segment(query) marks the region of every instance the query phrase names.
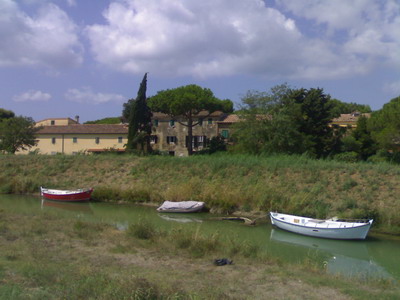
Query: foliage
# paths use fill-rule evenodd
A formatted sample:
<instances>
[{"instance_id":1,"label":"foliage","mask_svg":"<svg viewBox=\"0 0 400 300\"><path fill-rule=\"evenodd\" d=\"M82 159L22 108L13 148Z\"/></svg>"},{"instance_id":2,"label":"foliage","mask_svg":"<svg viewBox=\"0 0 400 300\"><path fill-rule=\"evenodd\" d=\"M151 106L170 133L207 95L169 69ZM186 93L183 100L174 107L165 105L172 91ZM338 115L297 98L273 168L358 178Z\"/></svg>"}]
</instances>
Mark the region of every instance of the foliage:
<instances>
[{"instance_id":1,"label":"foliage","mask_svg":"<svg viewBox=\"0 0 400 300\"><path fill-rule=\"evenodd\" d=\"M0 108L0 122L2 119L6 119L15 117L15 116L14 112Z\"/></svg>"},{"instance_id":2,"label":"foliage","mask_svg":"<svg viewBox=\"0 0 400 300\"><path fill-rule=\"evenodd\" d=\"M130 118L130 113L133 105L135 101L135 99L131 98L133 99L130 99L125 103L123 105L122 117L121 118L123 123L128 123Z\"/></svg>"},{"instance_id":3,"label":"foliage","mask_svg":"<svg viewBox=\"0 0 400 300\"><path fill-rule=\"evenodd\" d=\"M358 153L359 157L363 160L367 160L370 156L375 154L377 150L377 145L372 137L371 132L368 128L368 119L364 116L360 116L357 123L357 127L351 132L351 137L353 138L357 145L350 151L354 151Z\"/></svg>"},{"instance_id":4,"label":"foliage","mask_svg":"<svg viewBox=\"0 0 400 300\"><path fill-rule=\"evenodd\" d=\"M83 124L117 124L121 123L121 118L117 117L107 117L109 118L105 118L92 121L88 121Z\"/></svg>"},{"instance_id":5,"label":"foliage","mask_svg":"<svg viewBox=\"0 0 400 300\"><path fill-rule=\"evenodd\" d=\"M325 157L333 151L337 151L340 135L332 130L328 125L333 117L332 106L329 95L325 95L322 89L292 89L286 83L272 88L269 93L249 92L242 100L244 105L240 113L242 122L238 122L235 126L234 138L238 144L233 149L240 152L257 154L262 153L275 153L300 154L306 152L310 155L317 157Z\"/></svg>"},{"instance_id":6,"label":"foliage","mask_svg":"<svg viewBox=\"0 0 400 300\"><path fill-rule=\"evenodd\" d=\"M17 150L26 150L37 144L35 135L39 128L40 127L35 127L35 123L32 118L20 116L16 117L7 118L0 120L0 150L6 151L6 152L14 154Z\"/></svg>"},{"instance_id":7,"label":"foliage","mask_svg":"<svg viewBox=\"0 0 400 300\"><path fill-rule=\"evenodd\" d=\"M348 162L355 162L359 161L359 157L358 153L353 151L348 151L350 152L346 152L340 153L334 156L334 159L339 161Z\"/></svg>"},{"instance_id":8,"label":"foliage","mask_svg":"<svg viewBox=\"0 0 400 300\"><path fill-rule=\"evenodd\" d=\"M332 110L333 114L333 115L338 116L341 114L349 114L355 112L365 113L369 113L372 111L369 105L358 104L353 102L347 103L348 102L343 102L337 99L332 99L331 102L333 106Z\"/></svg>"},{"instance_id":9,"label":"foliage","mask_svg":"<svg viewBox=\"0 0 400 300\"><path fill-rule=\"evenodd\" d=\"M226 151L227 149L226 141L225 141L224 137L220 136L216 136L212 138L211 138L208 144L208 146L207 148L200 151L196 152L196 154L212 154L218 152Z\"/></svg>"},{"instance_id":10,"label":"foliage","mask_svg":"<svg viewBox=\"0 0 400 300\"><path fill-rule=\"evenodd\" d=\"M142 153L146 153L151 152L151 148L149 138L152 129L151 126L151 121L152 113L147 105L146 97L147 83L147 73L145 73L139 88L138 94L136 99L131 106L131 110L129 118L129 122L128 141L126 146L128 150L137 150Z\"/></svg>"},{"instance_id":11,"label":"foliage","mask_svg":"<svg viewBox=\"0 0 400 300\"><path fill-rule=\"evenodd\" d=\"M399 97L392 99L389 103L385 104L381 110L372 113L371 117L368 121L368 129L371 133L372 138L376 141L381 149L396 151L399 151L400 137L400 95Z\"/></svg>"},{"instance_id":12,"label":"foliage","mask_svg":"<svg viewBox=\"0 0 400 300\"><path fill-rule=\"evenodd\" d=\"M179 123L188 128L188 138L190 142L193 138L192 130L199 122L195 122L195 118L201 111L208 111L209 114L218 110L225 112L231 112L233 109L233 103L229 100L221 100L216 98L211 90L193 84L191 85L183 86L178 88L159 91L157 94L149 99L149 105L152 111L165 113L178 121ZM192 155L193 151L192 147L192 143L188 142L188 154ZM180 121L183 117L184 121Z\"/></svg>"}]
</instances>

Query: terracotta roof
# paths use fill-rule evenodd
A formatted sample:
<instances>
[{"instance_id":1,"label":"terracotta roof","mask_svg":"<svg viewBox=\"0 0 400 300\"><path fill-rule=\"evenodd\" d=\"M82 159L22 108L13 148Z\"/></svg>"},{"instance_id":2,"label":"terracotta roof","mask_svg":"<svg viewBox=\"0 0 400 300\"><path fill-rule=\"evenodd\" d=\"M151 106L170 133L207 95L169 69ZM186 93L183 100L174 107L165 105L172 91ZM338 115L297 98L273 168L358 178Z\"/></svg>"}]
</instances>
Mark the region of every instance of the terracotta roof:
<instances>
[{"instance_id":1,"label":"terracotta roof","mask_svg":"<svg viewBox=\"0 0 400 300\"><path fill-rule=\"evenodd\" d=\"M230 114L226 116L227 117L222 120L217 122L220 123L235 123L239 121L240 119L238 115L236 114Z\"/></svg>"},{"instance_id":2,"label":"terracotta roof","mask_svg":"<svg viewBox=\"0 0 400 300\"><path fill-rule=\"evenodd\" d=\"M112 124L73 124L71 125L61 125L45 126L41 128L38 132L38 134L102 134L128 134L128 125Z\"/></svg>"}]
</instances>

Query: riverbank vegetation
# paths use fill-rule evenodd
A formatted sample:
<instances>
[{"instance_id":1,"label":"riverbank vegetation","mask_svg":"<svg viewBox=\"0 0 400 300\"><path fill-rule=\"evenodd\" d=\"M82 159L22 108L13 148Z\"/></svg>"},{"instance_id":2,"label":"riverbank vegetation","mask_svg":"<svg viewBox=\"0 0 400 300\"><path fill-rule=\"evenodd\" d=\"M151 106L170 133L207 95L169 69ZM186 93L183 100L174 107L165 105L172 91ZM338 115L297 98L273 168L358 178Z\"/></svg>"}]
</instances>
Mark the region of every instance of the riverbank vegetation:
<instances>
[{"instance_id":1,"label":"riverbank vegetation","mask_svg":"<svg viewBox=\"0 0 400 300\"><path fill-rule=\"evenodd\" d=\"M346 280L336 276L326 275L324 270L314 265L311 259L295 263L286 263L275 259L244 242L223 240L217 232L204 233L200 226L196 228L182 227L169 231L157 227L148 220L140 219L133 221L125 231L118 230L112 225L105 223L94 223L63 216L54 212L44 212L38 215L8 211L5 207L0 213L0 299L7 299L270 299L364 299L368 297L383 299L396 299L400 292L398 286L391 281L366 279L362 281L356 279ZM213 265L213 258L228 257L234 260L234 264L221 267Z\"/></svg>"},{"instance_id":2,"label":"riverbank vegetation","mask_svg":"<svg viewBox=\"0 0 400 300\"><path fill-rule=\"evenodd\" d=\"M316 160L301 156L260 156L223 154L207 156L177 157L162 156L140 157L130 155L68 156L52 156L30 155L24 156L0 155L0 193L38 193L40 186L55 188L94 187L93 199L99 201L104 201L160 204L165 200L179 201L188 200L205 201L212 212L227 213L241 212L264 217L270 210L321 218L337 216L343 218L374 218L373 231L400 234L400 202L398 198L400 191L399 180L400 166L383 163L349 163L330 160Z\"/></svg>"}]
</instances>

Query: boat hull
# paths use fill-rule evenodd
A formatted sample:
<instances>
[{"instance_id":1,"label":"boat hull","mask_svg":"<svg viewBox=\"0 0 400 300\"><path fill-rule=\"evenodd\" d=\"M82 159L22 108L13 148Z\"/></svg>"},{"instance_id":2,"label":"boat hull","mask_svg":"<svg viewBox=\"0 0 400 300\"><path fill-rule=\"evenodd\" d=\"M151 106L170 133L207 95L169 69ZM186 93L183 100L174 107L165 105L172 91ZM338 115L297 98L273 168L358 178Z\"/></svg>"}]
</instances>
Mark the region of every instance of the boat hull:
<instances>
[{"instance_id":1,"label":"boat hull","mask_svg":"<svg viewBox=\"0 0 400 300\"><path fill-rule=\"evenodd\" d=\"M41 188L41 194L43 198L54 201L71 202L79 202L88 201L90 200L93 189L84 189L68 191L69 190L61 190L47 189Z\"/></svg>"},{"instance_id":2,"label":"boat hull","mask_svg":"<svg viewBox=\"0 0 400 300\"><path fill-rule=\"evenodd\" d=\"M370 220L366 223L359 224L355 223L338 222L332 221L320 221L319 224L310 222L314 219L311 219L297 216L286 215L270 212L271 223L278 228L295 233L308 236L331 239L341 239L346 240L365 239L374 220ZM292 220L298 220L297 224L293 223ZM328 228L330 224L333 228ZM341 227L336 227L340 224Z\"/></svg>"}]
</instances>

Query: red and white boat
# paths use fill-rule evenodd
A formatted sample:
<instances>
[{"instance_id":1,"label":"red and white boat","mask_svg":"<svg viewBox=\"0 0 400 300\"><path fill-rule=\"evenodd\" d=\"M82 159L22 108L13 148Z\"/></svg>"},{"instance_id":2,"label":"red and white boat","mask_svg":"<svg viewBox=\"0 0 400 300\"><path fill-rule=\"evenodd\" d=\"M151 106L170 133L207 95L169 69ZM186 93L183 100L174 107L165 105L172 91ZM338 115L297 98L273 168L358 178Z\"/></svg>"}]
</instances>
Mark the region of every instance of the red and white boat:
<instances>
[{"instance_id":1,"label":"red and white boat","mask_svg":"<svg viewBox=\"0 0 400 300\"><path fill-rule=\"evenodd\" d=\"M70 190L65 190L49 189L41 187L41 196L47 199L57 201L74 202L85 201L89 201L91 197L92 191L93 193L93 188L82 189Z\"/></svg>"}]
</instances>

